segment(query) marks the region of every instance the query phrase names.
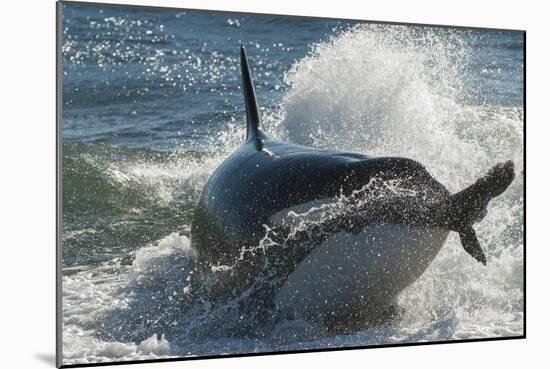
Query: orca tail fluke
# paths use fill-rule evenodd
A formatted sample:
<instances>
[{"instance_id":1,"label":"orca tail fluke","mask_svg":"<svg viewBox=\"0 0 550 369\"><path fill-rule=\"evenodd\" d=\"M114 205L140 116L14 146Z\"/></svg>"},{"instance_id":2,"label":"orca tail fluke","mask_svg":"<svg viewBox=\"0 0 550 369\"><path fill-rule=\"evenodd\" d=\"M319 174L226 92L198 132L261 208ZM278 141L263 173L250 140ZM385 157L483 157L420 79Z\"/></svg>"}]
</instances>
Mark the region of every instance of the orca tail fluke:
<instances>
[{"instance_id":1,"label":"orca tail fluke","mask_svg":"<svg viewBox=\"0 0 550 369\"><path fill-rule=\"evenodd\" d=\"M253 82L244 45L241 45L240 52L242 79L242 84L245 103L247 126L247 133L246 138L247 142L253 142L258 150L261 150L262 146L262 140L261 142L262 135L259 128L260 126L260 116Z\"/></svg>"},{"instance_id":2,"label":"orca tail fluke","mask_svg":"<svg viewBox=\"0 0 550 369\"><path fill-rule=\"evenodd\" d=\"M478 240L475 232L472 227L473 223L478 222L484 218L487 213L487 207L489 202L494 198L502 194L509 186L512 182L515 176L514 165L512 161L496 164L485 176L478 179L475 183L463 190L455 194L451 198L454 204L453 227L459 234L463 248L473 257L480 262L486 265L486 258Z\"/></svg>"}]
</instances>

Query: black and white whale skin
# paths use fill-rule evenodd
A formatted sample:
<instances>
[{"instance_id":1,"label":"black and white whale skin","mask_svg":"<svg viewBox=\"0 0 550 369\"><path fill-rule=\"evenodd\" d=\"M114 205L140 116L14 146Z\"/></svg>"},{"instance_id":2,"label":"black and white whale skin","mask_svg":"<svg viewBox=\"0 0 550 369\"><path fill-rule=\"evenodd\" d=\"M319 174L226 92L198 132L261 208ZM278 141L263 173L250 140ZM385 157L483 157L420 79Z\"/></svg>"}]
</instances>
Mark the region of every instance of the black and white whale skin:
<instances>
[{"instance_id":1,"label":"black and white whale skin","mask_svg":"<svg viewBox=\"0 0 550 369\"><path fill-rule=\"evenodd\" d=\"M399 292L419 278L439 252L450 231L458 232L463 248L478 261L486 265L486 259L472 225L484 217L489 201L504 192L514 178L514 167L511 161L495 165L487 174L462 191L452 194L419 163L411 159L398 157L371 157L361 154L332 151L279 142L268 137L260 128L260 116L245 50L241 45L241 63L247 122L247 140L217 168L204 187L194 214L191 233L191 244L197 253L202 283L220 295L237 295L250 290L250 298L260 298L262 304L290 314L313 318L337 316L342 318L391 304ZM410 196L367 198L357 211L325 218L305 230L292 231L290 212L303 213L315 206L334 202L338 197L351 195L373 181L393 184L412 191ZM267 230L272 230L270 236L280 240L268 248L260 247Z\"/></svg>"}]
</instances>

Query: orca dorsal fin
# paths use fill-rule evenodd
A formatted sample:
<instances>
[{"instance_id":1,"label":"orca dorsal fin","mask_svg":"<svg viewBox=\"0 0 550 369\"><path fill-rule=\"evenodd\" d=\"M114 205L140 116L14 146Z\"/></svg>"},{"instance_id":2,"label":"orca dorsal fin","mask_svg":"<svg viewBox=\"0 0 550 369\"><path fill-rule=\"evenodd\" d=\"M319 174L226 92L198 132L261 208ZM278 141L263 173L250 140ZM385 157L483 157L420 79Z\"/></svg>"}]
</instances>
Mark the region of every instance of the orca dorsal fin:
<instances>
[{"instance_id":1,"label":"orca dorsal fin","mask_svg":"<svg viewBox=\"0 0 550 369\"><path fill-rule=\"evenodd\" d=\"M258 150L261 150L263 145L261 140L262 134L260 131L260 116L255 91L245 49L243 45L241 45L240 54L241 60L242 82L246 113L247 129L246 142L253 142Z\"/></svg>"}]
</instances>

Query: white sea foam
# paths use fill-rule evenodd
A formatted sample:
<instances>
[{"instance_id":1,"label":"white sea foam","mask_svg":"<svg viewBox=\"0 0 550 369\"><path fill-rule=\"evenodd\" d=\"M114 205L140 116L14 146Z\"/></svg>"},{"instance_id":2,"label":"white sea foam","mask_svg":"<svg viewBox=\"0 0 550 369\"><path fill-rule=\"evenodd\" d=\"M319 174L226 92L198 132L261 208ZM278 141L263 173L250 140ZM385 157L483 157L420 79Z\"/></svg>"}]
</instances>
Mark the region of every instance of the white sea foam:
<instances>
[{"instance_id":1,"label":"white sea foam","mask_svg":"<svg viewBox=\"0 0 550 369\"><path fill-rule=\"evenodd\" d=\"M182 200L181 196L185 195L187 200L196 198L202 187L215 167L223 160L223 155L218 155L201 159L196 159L176 154L163 163L159 163L154 161L138 160L130 160L126 162L120 162L109 166L107 173L117 186L138 186L149 193L151 198L163 205L170 205L175 201Z\"/></svg>"},{"instance_id":2,"label":"white sea foam","mask_svg":"<svg viewBox=\"0 0 550 369\"><path fill-rule=\"evenodd\" d=\"M160 355L168 355L170 352L170 346L169 342L165 338L163 333L160 340L159 340L156 333L154 335L143 341L138 345L137 351L147 355L151 354Z\"/></svg>"},{"instance_id":3,"label":"white sea foam","mask_svg":"<svg viewBox=\"0 0 550 369\"><path fill-rule=\"evenodd\" d=\"M189 283L189 275L193 272L192 263L194 252L191 250L188 237L173 233L155 243L142 248L136 252L132 265L123 266L118 258L99 267L65 276L63 280L63 350L66 363L81 363L117 360L132 360L146 356L152 358L165 357L170 354L170 343L162 332L159 340L156 332L149 334L146 339L138 340L129 332L114 332L116 336L108 337L110 332L103 332L126 322L145 317L142 311L150 311L156 316L156 310L163 299L165 304L176 304L179 296L184 296ZM115 339L125 338L125 333L129 334L130 338L118 343ZM123 314L110 317L108 312L120 312ZM175 307L169 312L174 314ZM104 324L110 325L104 330ZM136 308L141 305L142 309Z\"/></svg>"}]
</instances>

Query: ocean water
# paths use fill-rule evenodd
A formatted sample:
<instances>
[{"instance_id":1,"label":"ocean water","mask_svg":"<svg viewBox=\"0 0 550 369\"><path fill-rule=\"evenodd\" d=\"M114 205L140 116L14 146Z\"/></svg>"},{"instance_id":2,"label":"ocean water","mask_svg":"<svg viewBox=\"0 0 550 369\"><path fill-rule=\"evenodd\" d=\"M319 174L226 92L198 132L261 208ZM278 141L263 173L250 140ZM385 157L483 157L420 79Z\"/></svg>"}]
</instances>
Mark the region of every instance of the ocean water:
<instances>
[{"instance_id":1,"label":"ocean water","mask_svg":"<svg viewBox=\"0 0 550 369\"><path fill-rule=\"evenodd\" d=\"M309 19L65 4L63 20L63 139L62 144L63 364L342 347L523 335L523 270L523 161L523 37L521 33L370 24L347 21ZM485 268L465 253L454 233L423 276L398 296L399 318L387 324L346 334L333 334L316 322L283 319L250 327L236 308L238 300L219 306L191 291L195 260L189 237L194 205L210 173L244 140L244 104L240 85L239 44L245 44L253 70L264 128L271 136L289 142L377 155L398 155L417 159L453 193L467 186L497 162L514 160L517 177L505 194L491 202L487 218L474 226L489 260Z\"/></svg>"}]
</instances>

